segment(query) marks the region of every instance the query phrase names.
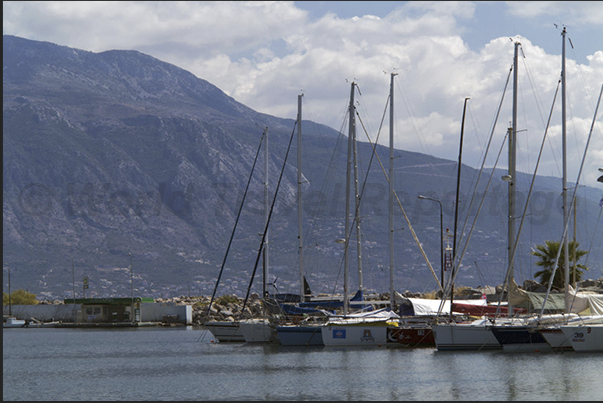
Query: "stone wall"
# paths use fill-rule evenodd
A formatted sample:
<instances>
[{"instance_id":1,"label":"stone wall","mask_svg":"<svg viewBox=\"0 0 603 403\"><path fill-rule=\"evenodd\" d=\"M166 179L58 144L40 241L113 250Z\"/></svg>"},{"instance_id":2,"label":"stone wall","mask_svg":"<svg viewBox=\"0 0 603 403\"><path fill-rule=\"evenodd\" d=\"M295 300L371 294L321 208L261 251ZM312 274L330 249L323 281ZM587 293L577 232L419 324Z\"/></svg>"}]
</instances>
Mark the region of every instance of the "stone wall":
<instances>
[{"instance_id":1,"label":"stone wall","mask_svg":"<svg viewBox=\"0 0 603 403\"><path fill-rule=\"evenodd\" d=\"M77 318L81 318L81 305L49 304L39 304L37 305L13 305L11 309L12 315L19 319L30 320L34 319L43 322L59 321L66 322L78 322ZM154 303L141 303L140 311L141 315L141 322L161 322L172 323L193 324L192 306L188 305L160 304ZM9 315L9 306L6 305L3 308L3 315Z\"/></svg>"},{"instance_id":2,"label":"stone wall","mask_svg":"<svg viewBox=\"0 0 603 403\"><path fill-rule=\"evenodd\" d=\"M36 319L43 322L57 321L70 322L75 322L76 317L81 313L81 306L79 305L37 304L39 305L13 305L10 309L12 315L19 319L29 320ZM9 305L3 305L3 315L9 315Z\"/></svg>"}]
</instances>

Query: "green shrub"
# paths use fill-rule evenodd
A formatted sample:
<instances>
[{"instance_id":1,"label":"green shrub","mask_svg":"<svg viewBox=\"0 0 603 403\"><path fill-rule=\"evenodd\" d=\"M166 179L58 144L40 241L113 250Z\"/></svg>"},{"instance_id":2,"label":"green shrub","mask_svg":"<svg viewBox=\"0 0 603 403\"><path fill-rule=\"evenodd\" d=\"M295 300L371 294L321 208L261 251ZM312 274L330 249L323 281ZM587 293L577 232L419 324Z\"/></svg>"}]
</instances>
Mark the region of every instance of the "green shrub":
<instances>
[{"instance_id":1,"label":"green shrub","mask_svg":"<svg viewBox=\"0 0 603 403\"><path fill-rule=\"evenodd\" d=\"M11 293L10 298L10 304L15 305L36 305L40 302L36 300L36 295L25 291L21 289L19 289ZM9 305L9 296L7 293L3 293L3 305Z\"/></svg>"},{"instance_id":2,"label":"green shrub","mask_svg":"<svg viewBox=\"0 0 603 403\"><path fill-rule=\"evenodd\" d=\"M234 295L223 295L225 296L218 297L216 300L216 304L225 306L229 303L232 303L237 304L239 301L238 297Z\"/></svg>"}]
</instances>

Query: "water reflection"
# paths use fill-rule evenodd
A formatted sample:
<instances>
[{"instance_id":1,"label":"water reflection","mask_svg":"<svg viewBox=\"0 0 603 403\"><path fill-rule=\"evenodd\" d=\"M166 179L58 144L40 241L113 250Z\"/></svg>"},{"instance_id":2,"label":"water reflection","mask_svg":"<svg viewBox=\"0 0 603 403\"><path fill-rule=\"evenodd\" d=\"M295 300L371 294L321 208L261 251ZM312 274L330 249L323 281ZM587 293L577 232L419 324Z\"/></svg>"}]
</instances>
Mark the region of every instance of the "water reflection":
<instances>
[{"instance_id":1,"label":"water reflection","mask_svg":"<svg viewBox=\"0 0 603 403\"><path fill-rule=\"evenodd\" d=\"M3 400L439 400L600 400L603 393L601 378L603 354L554 353L540 354L511 354L503 352L439 352L434 349L341 348L281 346L273 344L211 343L206 336L200 342L200 330L146 329L142 331L88 331L69 329L11 329L3 332L4 381Z\"/></svg>"}]
</instances>

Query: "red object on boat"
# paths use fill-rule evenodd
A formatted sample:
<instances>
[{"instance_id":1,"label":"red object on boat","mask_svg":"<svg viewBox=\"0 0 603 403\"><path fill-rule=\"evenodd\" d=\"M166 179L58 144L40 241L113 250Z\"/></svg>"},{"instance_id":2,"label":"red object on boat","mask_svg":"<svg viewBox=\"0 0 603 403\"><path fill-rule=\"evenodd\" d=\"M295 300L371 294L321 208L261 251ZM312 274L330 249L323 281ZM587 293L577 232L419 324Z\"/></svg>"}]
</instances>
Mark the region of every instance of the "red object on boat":
<instances>
[{"instance_id":1,"label":"red object on boat","mask_svg":"<svg viewBox=\"0 0 603 403\"><path fill-rule=\"evenodd\" d=\"M431 327L421 326L419 327L410 327L388 328L387 333L388 343L398 343L412 347L422 347L435 346L435 340Z\"/></svg>"},{"instance_id":2,"label":"red object on boat","mask_svg":"<svg viewBox=\"0 0 603 403\"><path fill-rule=\"evenodd\" d=\"M473 316L485 316L489 317L502 316L508 316L508 306L486 305L477 305L457 303L452 304L454 312L463 313ZM527 309L521 308L514 308L513 310L515 314L523 314L527 313Z\"/></svg>"}]
</instances>

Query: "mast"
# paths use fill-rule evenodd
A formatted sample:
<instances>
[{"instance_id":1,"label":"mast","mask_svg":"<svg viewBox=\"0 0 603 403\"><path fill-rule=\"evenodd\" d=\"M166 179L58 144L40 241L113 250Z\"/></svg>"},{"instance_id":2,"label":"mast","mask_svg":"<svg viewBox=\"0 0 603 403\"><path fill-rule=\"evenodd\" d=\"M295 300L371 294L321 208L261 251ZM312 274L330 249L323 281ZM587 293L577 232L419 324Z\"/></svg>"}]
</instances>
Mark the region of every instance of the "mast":
<instances>
[{"instance_id":1,"label":"mast","mask_svg":"<svg viewBox=\"0 0 603 403\"><path fill-rule=\"evenodd\" d=\"M353 130L352 134L353 154L354 184L355 215L354 219L356 230L357 263L358 269L358 285L361 297L363 300L363 293L364 289L363 284L362 261L361 233L360 226L360 204L359 191L358 168L357 148L357 144L355 120L355 116L351 117L352 126Z\"/></svg>"},{"instance_id":2,"label":"mast","mask_svg":"<svg viewBox=\"0 0 603 403\"><path fill-rule=\"evenodd\" d=\"M454 225L452 258L453 264L453 272L451 277L453 280L458 269L456 268L457 248L456 246L457 232L458 212L459 200L460 180L461 176L462 154L462 150L464 131L464 126L467 101L471 98L465 98L462 119L460 139L459 152L457 174L456 198L455 203L455 212ZM450 304L450 313L452 317L452 310L454 290L454 283L451 283Z\"/></svg>"},{"instance_id":3,"label":"mast","mask_svg":"<svg viewBox=\"0 0 603 403\"><path fill-rule=\"evenodd\" d=\"M569 218L569 214L567 200L567 166L566 143L566 80L565 57L565 40L566 30L564 26L562 33L562 71L561 75L562 97L562 170L563 174L562 183L563 194L562 192L563 204L563 228L567 228ZM565 295L567 296L569 292L569 262L568 237L565 235L563 248L564 256L564 267ZM569 312L569 303L568 298L565 298L565 311Z\"/></svg>"},{"instance_id":4,"label":"mast","mask_svg":"<svg viewBox=\"0 0 603 403\"><path fill-rule=\"evenodd\" d=\"M269 198L268 187L269 183L268 178L269 154L268 152L269 146L268 137L268 127L266 127L264 131L265 137L264 160L264 210L266 233L264 238L263 255L263 296L268 298L269 292L268 288L269 272L269 262L268 239L268 227L267 225L269 217Z\"/></svg>"},{"instance_id":5,"label":"mast","mask_svg":"<svg viewBox=\"0 0 603 403\"><path fill-rule=\"evenodd\" d=\"M394 202L394 90L394 79L395 73L391 73L390 86L390 120L389 125L390 129L389 134L389 258L390 280L390 306L393 311L394 309L395 298L394 291L394 242L393 238L394 230L393 222Z\"/></svg>"},{"instance_id":6,"label":"mast","mask_svg":"<svg viewBox=\"0 0 603 403\"><path fill-rule=\"evenodd\" d=\"M304 272L303 267L303 236L302 195L302 160L301 158L302 152L302 98L303 94L298 95L298 105L297 128L297 189L298 221L298 246L299 262L300 284L300 302L305 302Z\"/></svg>"},{"instance_id":7,"label":"mast","mask_svg":"<svg viewBox=\"0 0 603 403\"><path fill-rule=\"evenodd\" d=\"M516 194L514 185L516 180L516 152L517 148L516 144L517 124L517 103L518 71L518 52L519 42L514 42L513 81L513 99L512 126L509 131L508 181L508 249L509 281L514 281L514 262L513 264L515 237L515 207ZM513 305L509 302L508 312L511 316L513 312Z\"/></svg>"},{"instance_id":8,"label":"mast","mask_svg":"<svg viewBox=\"0 0 603 403\"><path fill-rule=\"evenodd\" d=\"M345 218L344 269L344 279L343 312L345 316L349 311L349 305L348 296L349 292L348 285L349 247L350 223L349 224L350 210L350 197L351 185L350 187L351 173L352 155L355 126L354 111L354 92L355 82L351 82L351 88L349 110L349 122L348 145L346 176L346 195Z\"/></svg>"}]
</instances>

